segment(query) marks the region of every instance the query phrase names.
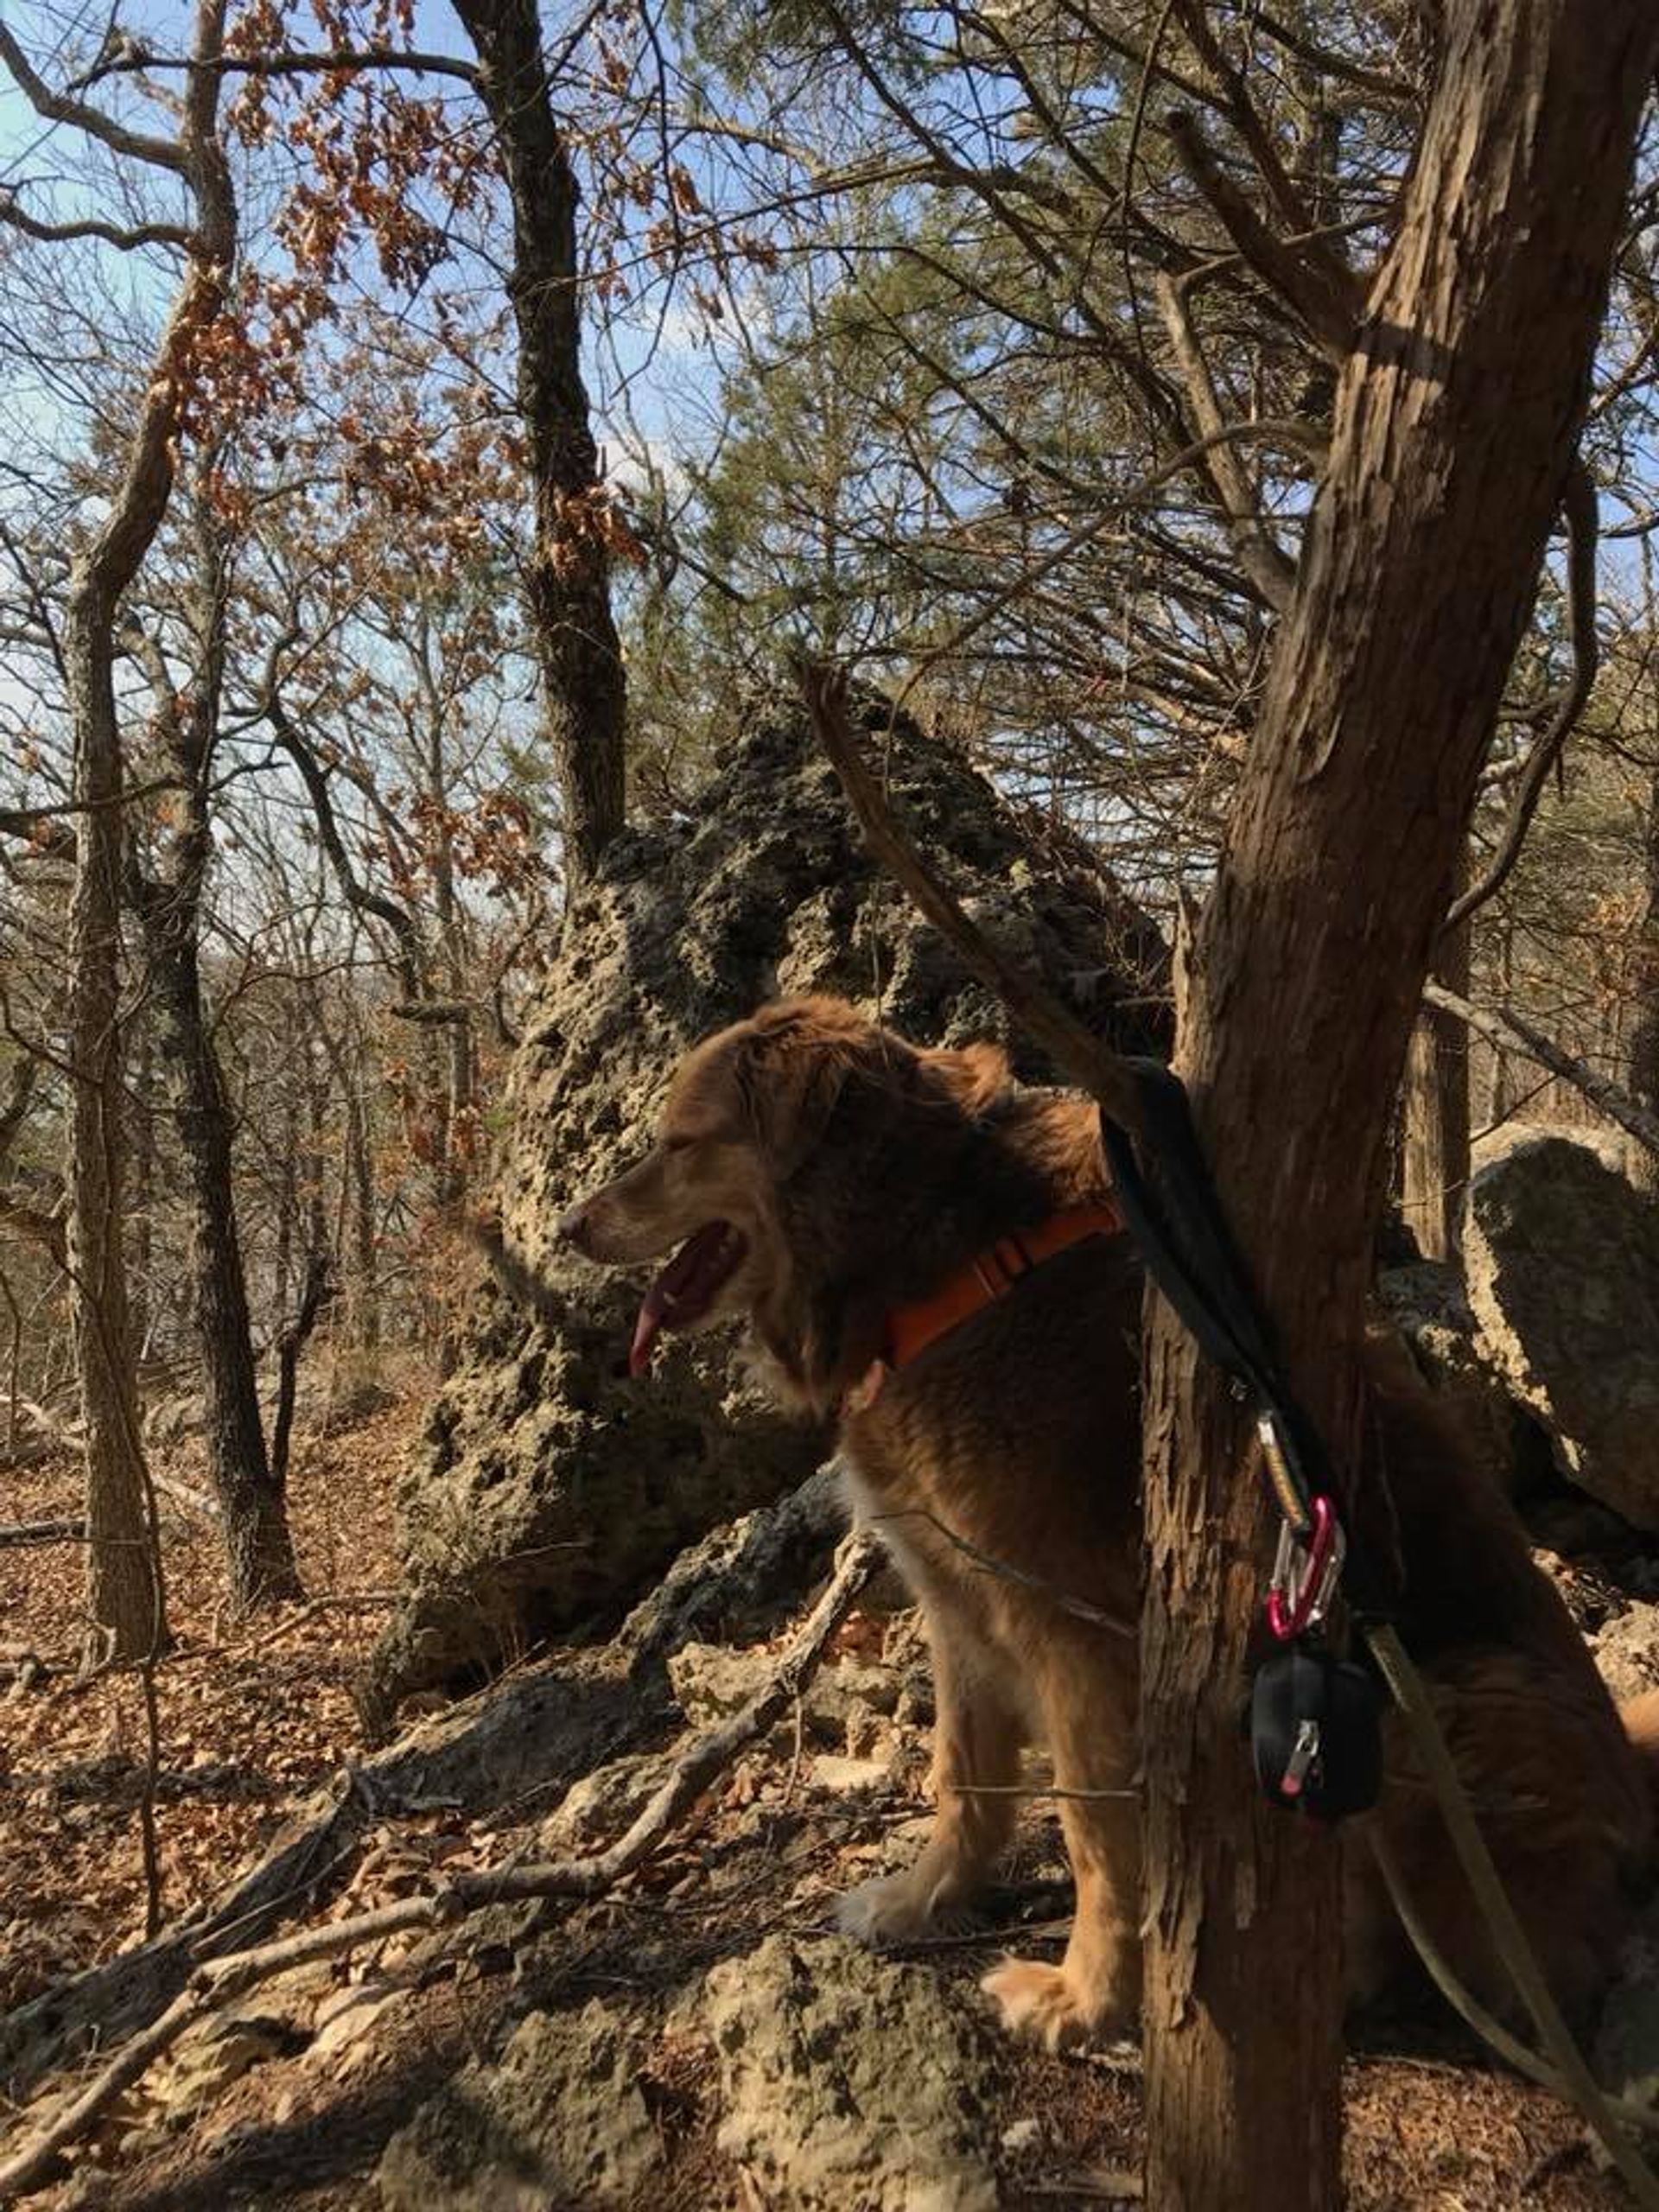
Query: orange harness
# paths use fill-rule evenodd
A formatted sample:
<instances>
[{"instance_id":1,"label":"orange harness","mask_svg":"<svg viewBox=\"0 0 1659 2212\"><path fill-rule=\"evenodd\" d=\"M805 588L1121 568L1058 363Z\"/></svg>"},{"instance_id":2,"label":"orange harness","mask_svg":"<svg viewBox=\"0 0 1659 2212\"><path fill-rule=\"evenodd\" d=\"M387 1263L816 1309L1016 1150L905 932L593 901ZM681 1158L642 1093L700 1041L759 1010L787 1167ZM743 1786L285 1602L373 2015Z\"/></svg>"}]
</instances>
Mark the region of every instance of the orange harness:
<instances>
[{"instance_id":1,"label":"orange harness","mask_svg":"<svg viewBox=\"0 0 1659 2212\"><path fill-rule=\"evenodd\" d=\"M1014 1290L1021 1280L1044 1262L1090 1236L1122 1235L1125 1225L1116 1207L1109 1201L1058 1211L1035 1229L1000 1238L956 1270L930 1296L892 1309L887 1318L883 1351L842 1399L843 1413L861 1412L872 1403L889 1374L906 1367L934 1342Z\"/></svg>"}]
</instances>

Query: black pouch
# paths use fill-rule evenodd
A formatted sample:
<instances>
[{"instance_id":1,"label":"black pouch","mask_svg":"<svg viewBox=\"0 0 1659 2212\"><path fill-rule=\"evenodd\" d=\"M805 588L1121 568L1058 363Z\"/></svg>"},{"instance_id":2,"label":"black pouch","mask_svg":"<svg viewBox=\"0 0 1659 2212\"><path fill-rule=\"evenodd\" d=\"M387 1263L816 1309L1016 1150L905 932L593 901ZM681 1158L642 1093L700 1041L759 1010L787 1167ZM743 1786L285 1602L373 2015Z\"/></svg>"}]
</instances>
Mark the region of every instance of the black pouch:
<instances>
[{"instance_id":1,"label":"black pouch","mask_svg":"<svg viewBox=\"0 0 1659 2212\"><path fill-rule=\"evenodd\" d=\"M1382 1783L1382 1689L1372 1672L1354 1662L1338 1660L1321 1644L1302 1637L1263 1660L1254 1677L1249 1729L1257 1781L1271 1804L1330 1822L1366 1809L1376 1802Z\"/></svg>"}]
</instances>

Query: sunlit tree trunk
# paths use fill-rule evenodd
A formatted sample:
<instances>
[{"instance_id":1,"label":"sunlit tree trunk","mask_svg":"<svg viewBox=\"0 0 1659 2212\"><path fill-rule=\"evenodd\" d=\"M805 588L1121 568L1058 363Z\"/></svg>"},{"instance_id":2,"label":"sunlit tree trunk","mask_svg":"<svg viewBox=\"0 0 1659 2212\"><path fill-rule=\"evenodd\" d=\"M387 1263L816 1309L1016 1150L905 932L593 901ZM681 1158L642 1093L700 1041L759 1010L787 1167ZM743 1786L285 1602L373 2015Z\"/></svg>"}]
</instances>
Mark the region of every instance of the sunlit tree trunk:
<instances>
[{"instance_id":1,"label":"sunlit tree trunk","mask_svg":"<svg viewBox=\"0 0 1659 2212\"><path fill-rule=\"evenodd\" d=\"M109 511L72 565L63 638L66 682L75 752L76 862L70 915L69 1055L73 1065L70 1151L72 1310L86 1433L90 1614L96 1644L110 1656L137 1657L162 1638L158 1569L149 1551L130 1339L124 1251L125 1163L121 1095L123 1058L120 939L123 871L123 757L114 684L115 627L121 601L154 541L172 493L182 399L195 336L218 313L235 242L219 190L224 161L216 139L225 0L200 0L194 20L190 70L177 143L153 148L153 159L185 178L197 213L185 275L127 443Z\"/></svg>"},{"instance_id":2,"label":"sunlit tree trunk","mask_svg":"<svg viewBox=\"0 0 1659 2212\"><path fill-rule=\"evenodd\" d=\"M1383 1191L1387 1123L1421 991L1463 847L1478 777L1574 446L1659 20L1640 0L1541 0L1524 10L1446 0L1440 70L1392 245L1373 284L1340 385L1332 444L1197 955L1178 1051L1222 1198L1252 1268L1296 1390L1345 1469L1354 1468L1360 1432L1358 1365L1373 1227ZM1244 1412L1161 1306L1150 1335L1146 1382L1149 1565L1144 1627L1143 1742L1147 1810L1147 2200L1159 2212L1325 2212L1338 2205L1343 1988L1338 1844L1330 1834L1266 1809L1237 1738L1244 1656L1269 1556Z\"/></svg>"},{"instance_id":3,"label":"sunlit tree trunk","mask_svg":"<svg viewBox=\"0 0 1659 2212\"><path fill-rule=\"evenodd\" d=\"M518 391L536 495L537 535L527 582L549 732L562 795L567 865L573 877L590 873L600 852L622 826L625 804L623 661L610 604L608 551L600 524L598 457L582 372L576 179L552 107L536 0L455 0L456 10L479 55L479 92L491 118L513 212L513 262L507 285L519 340Z\"/></svg>"}]
</instances>

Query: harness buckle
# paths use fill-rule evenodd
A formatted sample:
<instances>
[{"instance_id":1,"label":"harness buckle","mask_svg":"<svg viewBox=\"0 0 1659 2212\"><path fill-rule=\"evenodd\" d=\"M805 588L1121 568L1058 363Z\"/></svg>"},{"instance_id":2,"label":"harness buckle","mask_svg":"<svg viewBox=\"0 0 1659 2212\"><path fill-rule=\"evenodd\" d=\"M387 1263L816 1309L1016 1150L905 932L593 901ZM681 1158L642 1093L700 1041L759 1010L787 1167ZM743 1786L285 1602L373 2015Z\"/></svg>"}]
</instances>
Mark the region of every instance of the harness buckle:
<instances>
[{"instance_id":1,"label":"harness buckle","mask_svg":"<svg viewBox=\"0 0 1659 2212\"><path fill-rule=\"evenodd\" d=\"M1333 1596L1345 1560L1346 1538L1329 1497L1320 1493L1310 1501L1311 1532L1304 1542L1287 1522L1281 1526L1266 1605L1268 1624L1277 1641L1289 1642L1323 1619Z\"/></svg>"}]
</instances>

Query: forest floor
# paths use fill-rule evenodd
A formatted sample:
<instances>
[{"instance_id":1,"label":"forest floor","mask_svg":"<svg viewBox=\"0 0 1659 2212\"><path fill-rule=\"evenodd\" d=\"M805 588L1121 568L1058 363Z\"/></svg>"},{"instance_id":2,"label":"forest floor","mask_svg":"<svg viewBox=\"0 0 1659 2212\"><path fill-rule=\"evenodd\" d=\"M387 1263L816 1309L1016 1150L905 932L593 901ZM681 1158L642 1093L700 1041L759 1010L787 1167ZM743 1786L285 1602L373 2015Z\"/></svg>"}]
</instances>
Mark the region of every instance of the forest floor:
<instances>
[{"instance_id":1,"label":"forest floor","mask_svg":"<svg viewBox=\"0 0 1659 2212\"><path fill-rule=\"evenodd\" d=\"M296 1435L289 1480L291 1524L306 1600L238 1623L225 1606L220 1542L213 1522L161 1495L169 1649L154 1670L159 1725L155 1795L162 1916L169 1919L218 1892L232 1869L268 1841L305 1795L329 1779L362 1745L350 1684L390 1605L397 1578L391 1493L425 1398L412 1389L364 1421ZM31 1654L50 1670L43 1682L0 1690L0 2013L144 1936L148 1901L138 1813L149 1760L143 1697L136 1675L110 1671L82 1682L75 1674L84 1607L82 1548L75 1542L0 1548L0 1652ZM70 1458L0 1473L0 1522L23 1522L79 1513L79 1464ZM198 1493L206 1488L200 1446L187 1442L154 1456L167 1477Z\"/></svg>"},{"instance_id":2,"label":"forest floor","mask_svg":"<svg viewBox=\"0 0 1659 2212\"><path fill-rule=\"evenodd\" d=\"M742 1758L652 1859L595 1903L563 1914L527 1967L473 1929L313 1969L300 2031L292 2004L253 2005L236 2037L168 2062L124 2098L38 2202L53 2212L364 2212L384 2202L375 2170L388 2139L463 2066L499 2047L501 2024L534 2007L574 2021L595 2003L656 2021L715 1965L779 1935L813 1951L836 1891L901 1847L919 1812L919 1760L900 1764L881 1786L849 1788L849 1760L804 1755L798 1719ZM156 1802L164 1916L215 1896L308 1796L365 1755L348 1687L378 1628L394 1576L392 1491L423 1404L416 1392L353 1429L300 1439L291 1478L292 1519L308 1599L241 1624L225 1618L213 1529L168 1510L167 1560L174 1645L156 1670L161 1732ZM76 1546L0 1551L0 1644L31 1649L53 1671L0 1700L0 2012L144 1936L146 1905L137 1807L147 1760L142 1701L130 1678L79 1682L72 1671L81 1591ZM1491 2067L1446 2017L1422 2013L1363 2028L1347 2066L1346 2163L1350 2212L1610 2212L1629 2200L1592 2157L1580 2124L1551 2097ZM1009 2209L1135 2202L1140 2148L1139 2056L1128 2045L1052 2059L988 2037L999 2201ZM638 2079L657 2139L657 2167L636 2201L653 2212L762 2212L775 2198L722 2147L713 2063L670 2030ZM474 1816L442 1804L381 1819L328 1912L334 1917L407 1894L444 1868L493 1863L537 1846L546 1802ZM1057 1956L1068 1903L1054 1823L1035 1808L990 1927L910 1952L963 2018L985 2011L974 1984L1007 1946ZM75 1469L67 1463L0 1477L0 1518L22 1520L75 1511ZM856 1614L837 1638L842 1656L880 1645L883 1627ZM527 2201L485 2191L433 2201L484 2212ZM189 1447L178 1448L167 1471L198 1482Z\"/></svg>"}]
</instances>

